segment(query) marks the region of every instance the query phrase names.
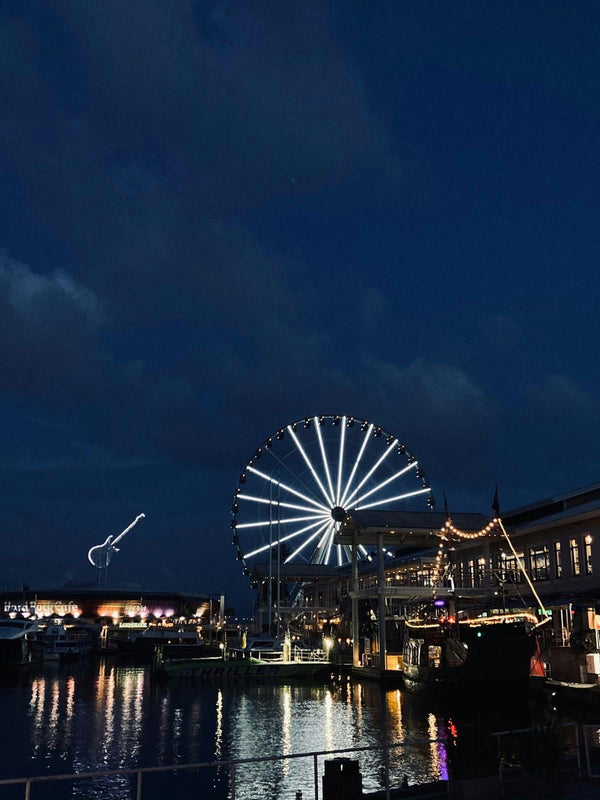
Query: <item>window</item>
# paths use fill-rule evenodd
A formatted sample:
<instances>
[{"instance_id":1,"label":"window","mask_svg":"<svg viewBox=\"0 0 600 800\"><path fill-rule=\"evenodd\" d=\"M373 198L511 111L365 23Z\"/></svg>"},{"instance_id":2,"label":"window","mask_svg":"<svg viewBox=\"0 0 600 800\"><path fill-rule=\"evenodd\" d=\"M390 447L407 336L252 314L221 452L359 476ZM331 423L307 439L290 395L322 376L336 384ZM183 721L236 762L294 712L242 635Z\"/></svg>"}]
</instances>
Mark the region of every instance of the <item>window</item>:
<instances>
[{"instance_id":1,"label":"window","mask_svg":"<svg viewBox=\"0 0 600 800\"><path fill-rule=\"evenodd\" d=\"M518 553L518 560L512 553L507 555L504 561L504 565L506 572L506 580L517 584L523 582L523 577L519 563L520 560L522 565L524 556L523 552Z\"/></svg>"},{"instance_id":2,"label":"window","mask_svg":"<svg viewBox=\"0 0 600 800\"><path fill-rule=\"evenodd\" d=\"M584 562L585 574L588 575L592 574L592 537L590 534L586 534L584 541Z\"/></svg>"},{"instance_id":3,"label":"window","mask_svg":"<svg viewBox=\"0 0 600 800\"><path fill-rule=\"evenodd\" d=\"M468 563L468 567L469 585L472 587L476 586L475 585L475 576L474 561L470 560L466 563Z\"/></svg>"},{"instance_id":4,"label":"window","mask_svg":"<svg viewBox=\"0 0 600 800\"><path fill-rule=\"evenodd\" d=\"M484 586L485 582L485 576L486 560L484 557L480 557L477 562L477 586Z\"/></svg>"},{"instance_id":5,"label":"window","mask_svg":"<svg viewBox=\"0 0 600 800\"><path fill-rule=\"evenodd\" d=\"M571 539L570 542L571 571L573 576L579 576L581 573L579 546L577 539Z\"/></svg>"},{"instance_id":6,"label":"window","mask_svg":"<svg viewBox=\"0 0 600 800\"><path fill-rule=\"evenodd\" d=\"M499 570L499 577L500 581L506 581L507 577L506 566L506 553L500 549L499 556L498 566Z\"/></svg>"},{"instance_id":7,"label":"window","mask_svg":"<svg viewBox=\"0 0 600 800\"><path fill-rule=\"evenodd\" d=\"M465 566L464 562L460 561L458 565L458 582L459 586L464 587L465 575Z\"/></svg>"},{"instance_id":8,"label":"window","mask_svg":"<svg viewBox=\"0 0 600 800\"><path fill-rule=\"evenodd\" d=\"M550 576L549 561L549 549L547 545L538 545L529 549L530 567L530 573L533 581L538 581L549 580Z\"/></svg>"},{"instance_id":9,"label":"window","mask_svg":"<svg viewBox=\"0 0 600 800\"><path fill-rule=\"evenodd\" d=\"M555 578L559 579L562 578L562 565L561 542L557 540L554 544L555 570Z\"/></svg>"}]
</instances>

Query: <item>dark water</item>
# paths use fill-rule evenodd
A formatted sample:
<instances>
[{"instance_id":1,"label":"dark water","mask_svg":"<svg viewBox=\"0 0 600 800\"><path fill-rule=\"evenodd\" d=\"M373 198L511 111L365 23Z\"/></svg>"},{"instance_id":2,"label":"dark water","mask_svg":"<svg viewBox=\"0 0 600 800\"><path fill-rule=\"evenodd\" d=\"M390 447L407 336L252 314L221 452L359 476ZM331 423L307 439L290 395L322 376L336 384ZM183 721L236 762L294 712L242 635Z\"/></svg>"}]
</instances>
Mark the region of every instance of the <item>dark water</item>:
<instances>
[{"instance_id":1,"label":"dark water","mask_svg":"<svg viewBox=\"0 0 600 800\"><path fill-rule=\"evenodd\" d=\"M404 744L390 758L390 773L397 783L405 773L413 784L444 778L447 774L445 748L440 744L409 744L415 740L448 736L448 717L436 711L427 701L397 689L383 690L375 682L353 683L344 678L325 684L289 683L154 684L146 666L123 666L109 660L71 665L48 665L31 675L0 683L0 774L1 778L87 772L94 770L245 758L374 745L390 741ZM297 789L312 798L313 760L296 760L238 767L235 797L294 798ZM230 797L229 774L227 768L209 768L198 772L145 776L143 798ZM134 779L124 776L99 779L93 785L86 781L33 785L31 800L55 800L59 798L110 798L114 800L135 799ZM374 790L382 786L383 764L381 753L363 753L359 756L365 789ZM0 787L0 799L23 798L24 788Z\"/></svg>"}]
</instances>

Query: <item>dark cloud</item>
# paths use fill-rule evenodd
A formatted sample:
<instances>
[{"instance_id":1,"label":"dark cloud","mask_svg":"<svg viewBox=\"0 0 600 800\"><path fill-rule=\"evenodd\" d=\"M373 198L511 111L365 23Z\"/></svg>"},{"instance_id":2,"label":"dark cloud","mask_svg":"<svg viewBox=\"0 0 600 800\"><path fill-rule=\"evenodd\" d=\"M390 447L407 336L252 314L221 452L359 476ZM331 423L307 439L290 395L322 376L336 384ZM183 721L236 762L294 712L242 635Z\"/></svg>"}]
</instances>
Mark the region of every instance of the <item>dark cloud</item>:
<instances>
[{"instance_id":1,"label":"dark cloud","mask_svg":"<svg viewBox=\"0 0 600 800\"><path fill-rule=\"evenodd\" d=\"M39 569L19 543L26 537L54 574L75 574L89 538L116 530L144 507L148 556L133 539L131 569L159 582L229 580L233 568L226 517L238 473L258 444L285 422L317 412L346 412L372 419L404 439L423 462L438 495L444 487L455 505L482 509L496 480L508 505L595 479L600 383L591 367L598 332L593 150L598 72L586 61L590 36L573 19L584 45L575 51L549 17L523 12L522 26L506 25L504 5L465 19L427 3L371 11L357 4L121 1L5 4L0 8L0 315L2 412L3 527L13 566L8 583ZM169 556L169 544L200 564L180 574L180 558ZM70 562L51 549L59 536L75 554ZM206 573L207 552L220 567ZM122 561L120 578L135 580ZM531 61L531 35L540 47Z\"/></svg>"}]
</instances>

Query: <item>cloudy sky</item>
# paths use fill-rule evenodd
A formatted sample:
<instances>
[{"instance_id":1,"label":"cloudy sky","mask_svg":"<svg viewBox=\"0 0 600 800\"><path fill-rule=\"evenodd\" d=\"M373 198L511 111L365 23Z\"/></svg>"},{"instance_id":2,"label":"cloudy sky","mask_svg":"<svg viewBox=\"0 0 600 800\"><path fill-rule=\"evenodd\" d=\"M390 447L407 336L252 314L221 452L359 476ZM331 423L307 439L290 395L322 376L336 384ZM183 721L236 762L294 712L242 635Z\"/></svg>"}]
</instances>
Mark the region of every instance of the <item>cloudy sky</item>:
<instances>
[{"instance_id":1,"label":"cloudy sky","mask_svg":"<svg viewBox=\"0 0 600 800\"><path fill-rule=\"evenodd\" d=\"M248 594L231 546L229 512L239 473L252 452L274 429L307 414L338 411L372 419L406 441L425 466L438 498L445 488L452 506L487 513L496 481L505 509L600 479L599 258L600 8L592 2L533 0L359 2L206 0L69 2L0 0L0 480L0 588L94 580L86 550L145 510L147 517L111 568L113 579L164 588L226 591L241 605Z\"/></svg>"}]
</instances>

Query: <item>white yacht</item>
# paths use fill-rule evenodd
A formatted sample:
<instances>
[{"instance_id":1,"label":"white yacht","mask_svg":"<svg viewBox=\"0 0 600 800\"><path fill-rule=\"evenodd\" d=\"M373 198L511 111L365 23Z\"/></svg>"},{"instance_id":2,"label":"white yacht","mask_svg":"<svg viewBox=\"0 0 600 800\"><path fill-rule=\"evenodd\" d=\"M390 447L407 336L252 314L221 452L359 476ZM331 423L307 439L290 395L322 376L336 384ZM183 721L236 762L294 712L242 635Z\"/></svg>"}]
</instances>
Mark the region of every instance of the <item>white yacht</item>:
<instances>
[{"instance_id":1,"label":"white yacht","mask_svg":"<svg viewBox=\"0 0 600 800\"><path fill-rule=\"evenodd\" d=\"M0 618L0 668L9 668L28 664L34 660L33 642L37 629L37 625L35 621Z\"/></svg>"}]
</instances>

